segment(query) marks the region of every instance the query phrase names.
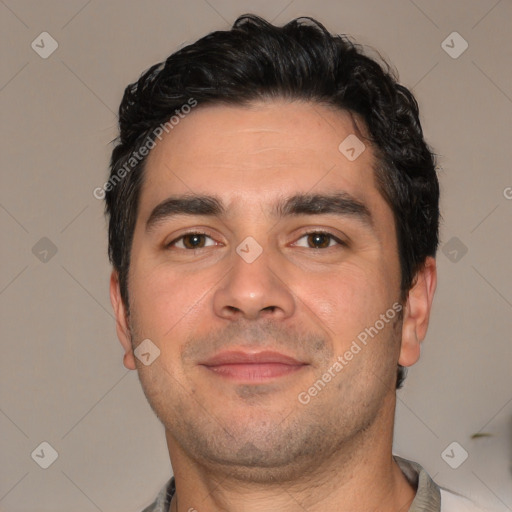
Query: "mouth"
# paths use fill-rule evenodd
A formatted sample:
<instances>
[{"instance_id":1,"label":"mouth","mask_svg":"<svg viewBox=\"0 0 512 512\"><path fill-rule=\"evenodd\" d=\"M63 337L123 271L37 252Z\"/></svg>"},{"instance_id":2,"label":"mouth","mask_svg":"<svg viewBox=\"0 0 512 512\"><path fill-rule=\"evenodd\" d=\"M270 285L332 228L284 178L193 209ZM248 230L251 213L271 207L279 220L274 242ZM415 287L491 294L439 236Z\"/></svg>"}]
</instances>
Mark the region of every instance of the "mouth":
<instances>
[{"instance_id":1,"label":"mouth","mask_svg":"<svg viewBox=\"0 0 512 512\"><path fill-rule=\"evenodd\" d=\"M266 382L270 380L286 376L297 372L308 366L308 364L297 360L292 357L279 353L270 351L258 352L229 351L219 353L201 364L204 368L220 377L241 382L250 383Z\"/></svg>"}]
</instances>

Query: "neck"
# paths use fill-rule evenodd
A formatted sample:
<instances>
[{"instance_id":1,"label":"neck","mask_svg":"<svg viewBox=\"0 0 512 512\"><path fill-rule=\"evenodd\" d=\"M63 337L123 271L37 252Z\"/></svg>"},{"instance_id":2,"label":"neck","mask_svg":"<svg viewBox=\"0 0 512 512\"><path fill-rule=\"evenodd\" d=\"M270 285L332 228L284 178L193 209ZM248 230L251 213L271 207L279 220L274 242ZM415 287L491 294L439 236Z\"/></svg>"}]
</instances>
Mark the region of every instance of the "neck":
<instances>
[{"instance_id":1,"label":"neck","mask_svg":"<svg viewBox=\"0 0 512 512\"><path fill-rule=\"evenodd\" d=\"M284 512L297 512L305 510L309 512L318 512L328 510L336 510L340 512L366 512L371 509L381 512L408 512L416 492L407 481L394 461L390 459L384 470L373 467L371 471L383 472L387 475L385 479L379 479L368 473L363 481L359 471L354 472L352 479L341 481L340 475L335 473L337 486L328 485L312 486L311 482L304 488L276 485L270 485L263 487L240 486L240 482L221 480L212 476L207 483L198 479L193 486L176 474L177 491L171 504L171 512L259 512L271 510L278 510Z\"/></svg>"},{"instance_id":2,"label":"neck","mask_svg":"<svg viewBox=\"0 0 512 512\"><path fill-rule=\"evenodd\" d=\"M256 512L274 510L285 512L336 510L340 512L366 512L371 509L386 512L407 512L416 492L408 482L393 458L391 452L393 428L394 407L391 407L391 421L377 421L365 431L342 444L330 455L293 468L286 468L281 474L288 474L289 478L276 478L271 476L265 481L261 477L250 479L247 471L237 471L238 468L213 466L190 458L167 431L166 435L176 482L176 494L171 507L171 512L217 512L221 510L228 512ZM380 426L384 424L388 426L384 429Z\"/></svg>"}]
</instances>

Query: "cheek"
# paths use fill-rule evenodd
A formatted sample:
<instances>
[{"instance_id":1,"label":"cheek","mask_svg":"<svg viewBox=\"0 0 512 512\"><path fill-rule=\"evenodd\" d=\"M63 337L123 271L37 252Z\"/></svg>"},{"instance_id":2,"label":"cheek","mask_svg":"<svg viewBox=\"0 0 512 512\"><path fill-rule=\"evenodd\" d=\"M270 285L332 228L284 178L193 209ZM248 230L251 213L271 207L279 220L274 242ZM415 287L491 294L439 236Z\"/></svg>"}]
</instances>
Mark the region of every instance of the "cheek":
<instances>
[{"instance_id":1,"label":"cheek","mask_svg":"<svg viewBox=\"0 0 512 512\"><path fill-rule=\"evenodd\" d=\"M367 326L373 324L394 302L395 296L392 292L395 288L384 281L385 275L380 269L367 266L345 265L341 270L311 277L302 278L302 284L296 288L298 297L316 316L320 322L336 335L349 336L356 334ZM299 276L295 282L299 282Z\"/></svg>"},{"instance_id":2,"label":"cheek","mask_svg":"<svg viewBox=\"0 0 512 512\"><path fill-rule=\"evenodd\" d=\"M213 284L202 274L185 275L160 266L144 271L134 265L133 279L130 284L131 303L134 312L139 320L138 325L150 338L150 334L156 338L174 337L177 333L187 329L207 302Z\"/></svg>"}]
</instances>

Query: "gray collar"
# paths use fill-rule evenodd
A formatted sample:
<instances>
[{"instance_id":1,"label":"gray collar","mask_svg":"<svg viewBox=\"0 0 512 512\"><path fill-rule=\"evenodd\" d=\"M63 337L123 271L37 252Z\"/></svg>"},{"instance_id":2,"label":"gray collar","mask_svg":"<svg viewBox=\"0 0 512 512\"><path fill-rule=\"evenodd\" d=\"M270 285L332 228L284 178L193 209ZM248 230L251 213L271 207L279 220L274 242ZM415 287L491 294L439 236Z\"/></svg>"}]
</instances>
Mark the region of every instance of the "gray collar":
<instances>
[{"instance_id":1,"label":"gray collar","mask_svg":"<svg viewBox=\"0 0 512 512\"><path fill-rule=\"evenodd\" d=\"M416 490L416 495L410 507L408 512L440 512L441 500L440 488L435 483L429 475L419 464L402 458L395 455L394 459L409 482Z\"/></svg>"}]
</instances>

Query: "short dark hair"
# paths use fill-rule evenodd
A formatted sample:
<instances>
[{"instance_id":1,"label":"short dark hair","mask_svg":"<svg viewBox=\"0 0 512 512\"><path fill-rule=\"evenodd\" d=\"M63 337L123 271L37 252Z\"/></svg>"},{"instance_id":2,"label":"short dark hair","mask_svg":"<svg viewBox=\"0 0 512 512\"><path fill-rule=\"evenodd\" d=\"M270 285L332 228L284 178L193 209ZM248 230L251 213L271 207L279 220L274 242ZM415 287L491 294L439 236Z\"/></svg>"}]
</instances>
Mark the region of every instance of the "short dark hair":
<instances>
[{"instance_id":1,"label":"short dark hair","mask_svg":"<svg viewBox=\"0 0 512 512\"><path fill-rule=\"evenodd\" d=\"M381 56L378 61L365 54L365 49L345 35L331 35L322 24L311 18L296 18L282 27L275 26L257 16L248 14L239 17L230 30L213 32L172 54L166 60L151 67L138 80L126 87L119 111L119 135L111 156L109 187L105 188L106 212L109 217L109 258L119 275L122 299L129 311L128 276L131 249L146 158L140 158L138 151L149 141L155 141L155 129L163 124L192 99L199 105L216 104L245 105L253 101L277 98L318 102L355 114L364 121L376 160L375 176L378 189L394 214L401 271L401 291L403 300L428 256L435 256L438 244L439 194L435 157L424 139L419 117L418 105L412 93L398 82L398 75ZM405 369L399 365L397 383L399 388L405 376ZM130 168L126 166L135 153L139 156Z\"/></svg>"}]
</instances>

